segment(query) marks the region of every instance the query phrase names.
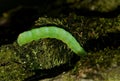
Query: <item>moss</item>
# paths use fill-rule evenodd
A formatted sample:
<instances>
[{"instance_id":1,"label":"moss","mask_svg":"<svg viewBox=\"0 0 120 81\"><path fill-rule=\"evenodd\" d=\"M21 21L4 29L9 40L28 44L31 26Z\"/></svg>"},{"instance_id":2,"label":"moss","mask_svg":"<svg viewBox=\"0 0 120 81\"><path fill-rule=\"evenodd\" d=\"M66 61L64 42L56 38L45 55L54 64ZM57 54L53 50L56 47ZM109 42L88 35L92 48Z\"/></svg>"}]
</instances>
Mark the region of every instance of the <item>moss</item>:
<instances>
[{"instance_id":1,"label":"moss","mask_svg":"<svg viewBox=\"0 0 120 81\"><path fill-rule=\"evenodd\" d=\"M20 57L24 65L25 63L26 67L33 70L38 69L49 69L53 67L58 66L61 64L63 64L67 62L69 62L69 61L72 56L72 54L69 54L72 52L67 52L68 49L66 45L60 41L59 41L55 39L43 39L43 40L30 43L29 45L26 45L19 49L21 49L21 50L19 54Z\"/></svg>"},{"instance_id":2,"label":"moss","mask_svg":"<svg viewBox=\"0 0 120 81\"><path fill-rule=\"evenodd\" d=\"M36 22L35 27L46 25L57 25L65 29L71 33L82 45L82 46L86 45L89 47L85 47L85 49L89 49L85 51L88 51L88 55L80 58L73 70L71 71L69 75L65 76L63 74L63 80L67 80L74 81L76 77L81 80L81 72L86 75L88 75L84 78L95 79L95 77L97 77L94 72L98 72L104 71L109 68L116 66L116 67L120 65L120 56L119 58L120 49L117 45L117 47L111 46L114 44L113 43L117 44L119 43L119 39L113 40L111 44L112 44L110 47L109 44L106 48L104 45L99 42L90 45L86 42L93 41L92 39L95 39L95 41L103 36L107 36L105 37L111 39L108 35L108 33L118 33L120 30L119 31L120 22L119 24L120 18L120 16L119 16L115 18L108 18L96 17L90 18L92 17L79 16L74 13L70 13L68 16L59 18L40 17ZM3 81L20 81L26 78L35 74L33 70L42 69L48 69L56 67L54 66L59 66L62 64L69 63L70 65L71 57L73 62L77 58L73 58L74 53L62 42L58 40L54 39L40 39L42 40L34 41L21 47L19 47L14 41L14 44L1 46L0 49L0 80ZM94 44L98 44L103 46L102 50L99 46L94 48ZM100 79L105 78L101 75L101 77L96 78L102 80ZM74 73L74 78L67 78L73 75ZM91 48L91 47L95 49L93 50L89 48ZM102 40L103 39L99 40L102 41ZM92 69L92 70L89 69L93 68ZM106 43L108 42L103 42Z\"/></svg>"},{"instance_id":3,"label":"moss","mask_svg":"<svg viewBox=\"0 0 120 81\"><path fill-rule=\"evenodd\" d=\"M16 56L16 51L15 51L13 46L11 45L8 45L0 47L0 81L22 81L24 78L29 76L33 74L32 72L27 72L23 66L20 62L20 60L18 56Z\"/></svg>"},{"instance_id":4,"label":"moss","mask_svg":"<svg viewBox=\"0 0 120 81\"><path fill-rule=\"evenodd\" d=\"M116 48L118 49L111 48L113 49L107 48L106 48L103 50L102 50L95 52L89 52L87 56L80 59L72 71L73 74L78 75L76 76L80 78L83 77L81 78L91 79L97 81L112 81L114 79L116 81L118 81L120 78L119 79L119 74L120 70L119 72L120 60L119 61L120 57L120 47ZM85 75L85 77L81 76L84 75Z\"/></svg>"}]
</instances>

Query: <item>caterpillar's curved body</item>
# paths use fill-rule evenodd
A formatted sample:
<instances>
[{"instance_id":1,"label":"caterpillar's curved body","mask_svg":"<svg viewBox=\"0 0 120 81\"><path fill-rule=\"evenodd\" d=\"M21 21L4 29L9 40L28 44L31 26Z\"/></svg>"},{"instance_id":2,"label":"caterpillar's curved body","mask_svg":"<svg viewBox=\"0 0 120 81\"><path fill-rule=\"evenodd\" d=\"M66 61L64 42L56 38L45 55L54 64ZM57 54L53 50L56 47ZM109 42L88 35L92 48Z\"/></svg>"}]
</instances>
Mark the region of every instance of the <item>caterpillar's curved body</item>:
<instances>
[{"instance_id":1,"label":"caterpillar's curved body","mask_svg":"<svg viewBox=\"0 0 120 81\"><path fill-rule=\"evenodd\" d=\"M79 55L81 54L85 54L86 52L84 50L73 36L68 32L61 28L55 27L56 26L51 26L49 27L44 27L33 29L29 31L26 31L20 34L18 37L17 41L20 46L21 46L34 40L38 40L42 38L55 38L60 40L67 44L69 48L71 48L72 51Z\"/></svg>"}]
</instances>

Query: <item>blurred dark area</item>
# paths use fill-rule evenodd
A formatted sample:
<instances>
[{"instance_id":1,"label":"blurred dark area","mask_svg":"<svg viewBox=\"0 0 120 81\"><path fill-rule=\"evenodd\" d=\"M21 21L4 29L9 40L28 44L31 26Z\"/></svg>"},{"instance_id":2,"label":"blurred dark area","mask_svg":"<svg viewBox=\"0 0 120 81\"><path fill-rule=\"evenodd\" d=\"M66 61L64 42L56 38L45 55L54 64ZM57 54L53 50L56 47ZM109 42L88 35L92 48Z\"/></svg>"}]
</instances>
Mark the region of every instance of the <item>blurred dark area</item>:
<instances>
[{"instance_id":1,"label":"blurred dark area","mask_svg":"<svg viewBox=\"0 0 120 81\"><path fill-rule=\"evenodd\" d=\"M55 3L49 0L33 0L35 1L31 0L0 0L0 31L1 29L0 33L0 37L1 37L0 41L0 45L2 45L12 43L16 40L18 35L22 32L26 30L28 30L34 25L34 21L38 19L38 17L43 16L45 16L47 14L52 15L54 16L57 12L55 14L54 10L57 8L54 7L54 4ZM4 14L8 16L6 17L4 17ZM54 9L52 12L53 7L55 8ZM59 14L59 9L58 12Z\"/></svg>"},{"instance_id":2,"label":"blurred dark area","mask_svg":"<svg viewBox=\"0 0 120 81\"><path fill-rule=\"evenodd\" d=\"M33 8L31 7L39 7L44 8L45 11L46 9L47 8L49 3L53 4L52 3L50 0L33 0L35 1L31 0L0 0L0 13L2 13L14 8L19 7L17 6L29 7Z\"/></svg>"},{"instance_id":3,"label":"blurred dark area","mask_svg":"<svg viewBox=\"0 0 120 81\"><path fill-rule=\"evenodd\" d=\"M8 44L11 43L17 39L17 37L19 34L20 33L24 31L29 29L34 23L35 20L37 20L38 16L37 14L39 13L34 9L30 8L22 8L16 11L13 12L15 13L10 14L10 17L6 18L2 18L1 16L0 23L0 37L1 37L0 41L0 45L4 44Z\"/></svg>"},{"instance_id":4,"label":"blurred dark area","mask_svg":"<svg viewBox=\"0 0 120 81\"><path fill-rule=\"evenodd\" d=\"M111 48L118 48L120 45L120 32L115 32L117 33L107 33L107 36L101 36L97 39L93 39L87 40L85 46L84 44L84 48L86 48L86 50L90 51L94 51L105 50L103 49L108 47Z\"/></svg>"}]
</instances>

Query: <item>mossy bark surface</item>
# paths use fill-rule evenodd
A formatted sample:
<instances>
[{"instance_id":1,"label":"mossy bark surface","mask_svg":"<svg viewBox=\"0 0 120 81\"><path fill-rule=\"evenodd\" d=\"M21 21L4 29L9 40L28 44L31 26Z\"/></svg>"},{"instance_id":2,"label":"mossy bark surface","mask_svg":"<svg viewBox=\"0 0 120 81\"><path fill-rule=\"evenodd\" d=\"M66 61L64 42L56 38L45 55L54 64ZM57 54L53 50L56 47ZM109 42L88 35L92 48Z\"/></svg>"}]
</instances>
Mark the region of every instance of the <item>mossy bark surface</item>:
<instances>
[{"instance_id":1,"label":"mossy bark surface","mask_svg":"<svg viewBox=\"0 0 120 81\"><path fill-rule=\"evenodd\" d=\"M0 26L3 31L0 31L0 37L1 35L0 43L1 47L0 48L0 81L51 81L49 80L56 81L80 81L84 80L91 81L114 81L112 80L119 81L120 79L120 70L119 72L120 66L120 15L117 14L116 16L109 17L103 14L101 15L103 16L99 15L92 16L87 13L89 15L82 15L78 13L74 12L74 10L69 11L67 14L63 13L58 14L63 8L64 7L59 7L62 8L57 10L52 8L51 12L48 14L44 13L45 15L44 16L36 15L40 17L38 19L34 18L33 18L35 14L32 15L33 21L29 21L35 23L31 25L27 23L23 25L22 18L20 22L19 19L22 15L15 15L19 13L25 11L29 8L24 9L26 10L20 11L25 8L23 8L11 10L5 13L6 14L10 16L8 16L0 17ZM47 39L49 38L39 40L37 41L33 41L30 43L23 46L19 46L16 41L18 34L26 30L28 30L34 28L45 26L51 26L54 25L62 28L71 33L77 40L87 52L87 56L78 56L71 51L67 45L62 42L62 41L54 39ZM99 12L107 12L109 16L109 8L101 9L97 9L97 6L92 6L94 7L89 7ZM71 2L66 1L66 3L72 3L72 5L68 7L76 8L80 9L83 5L79 7L77 3L73 0L69 1ZM20 28L18 29L22 29L18 32L17 25L19 26L18 27L22 26L24 27L26 26L29 28ZM56 2L57 5L61 5L64 1L60 3ZM23 19L26 18L26 14L25 16L24 14ZM2 22L5 18L5 22L3 24ZM81 4L85 4L84 0ZM100 6L98 4L94 3L94 4ZM114 9L115 7L111 4ZM14 24L13 25L14 22L18 24ZM118 6L119 4L115 5ZM114 3L115 0L113 0ZM80 2L79 0L77 1ZM104 3L103 6L105 5ZM55 16L53 15L56 14ZM5 37L2 36L4 35ZM50 79L45 79L48 78Z\"/></svg>"}]
</instances>

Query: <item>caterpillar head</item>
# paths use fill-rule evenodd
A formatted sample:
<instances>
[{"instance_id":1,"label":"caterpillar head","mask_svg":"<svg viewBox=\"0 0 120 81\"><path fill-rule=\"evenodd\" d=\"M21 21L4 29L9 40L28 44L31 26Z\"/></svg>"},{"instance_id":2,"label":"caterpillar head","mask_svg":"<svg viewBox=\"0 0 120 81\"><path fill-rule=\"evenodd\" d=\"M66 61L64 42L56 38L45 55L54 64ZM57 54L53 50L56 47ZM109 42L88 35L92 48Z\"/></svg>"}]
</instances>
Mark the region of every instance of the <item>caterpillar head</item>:
<instances>
[{"instance_id":1,"label":"caterpillar head","mask_svg":"<svg viewBox=\"0 0 120 81\"><path fill-rule=\"evenodd\" d=\"M32 41L31 37L32 33L29 31L25 32L24 32L19 35L17 41L20 46L21 46Z\"/></svg>"}]
</instances>

